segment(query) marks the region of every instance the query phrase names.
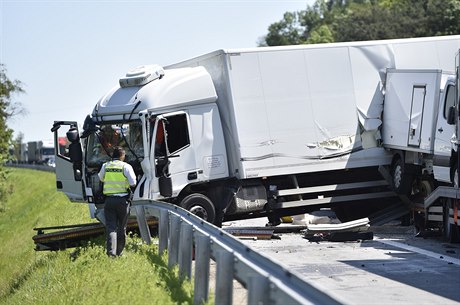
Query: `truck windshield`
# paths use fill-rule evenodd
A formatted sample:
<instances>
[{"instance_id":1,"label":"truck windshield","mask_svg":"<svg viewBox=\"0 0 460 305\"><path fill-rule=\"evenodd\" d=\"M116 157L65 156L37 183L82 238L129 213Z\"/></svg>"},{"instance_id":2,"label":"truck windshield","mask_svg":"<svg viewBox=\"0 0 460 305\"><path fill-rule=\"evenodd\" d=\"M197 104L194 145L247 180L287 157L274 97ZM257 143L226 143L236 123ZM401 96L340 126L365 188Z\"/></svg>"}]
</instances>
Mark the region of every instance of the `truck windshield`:
<instances>
[{"instance_id":1,"label":"truck windshield","mask_svg":"<svg viewBox=\"0 0 460 305\"><path fill-rule=\"evenodd\" d=\"M122 124L111 124L101 125L98 131L88 137L86 159L88 165L93 166L99 165L111 159L113 147L120 146L124 148L126 152L126 156L125 161L129 163L133 162L140 158L141 160L144 154L142 136L142 128L140 120L133 122Z\"/></svg>"}]
</instances>

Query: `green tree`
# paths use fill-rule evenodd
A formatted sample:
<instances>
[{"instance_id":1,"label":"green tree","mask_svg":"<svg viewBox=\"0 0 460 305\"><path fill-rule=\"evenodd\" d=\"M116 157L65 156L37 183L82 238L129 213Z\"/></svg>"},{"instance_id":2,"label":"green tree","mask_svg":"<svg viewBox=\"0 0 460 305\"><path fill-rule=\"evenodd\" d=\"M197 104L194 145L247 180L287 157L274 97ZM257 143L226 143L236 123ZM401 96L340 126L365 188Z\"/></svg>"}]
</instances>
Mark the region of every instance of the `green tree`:
<instances>
[{"instance_id":1,"label":"green tree","mask_svg":"<svg viewBox=\"0 0 460 305\"><path fill-rule=\"evenodd\" d=\"M268 33L265 40L261 39L259 44L272 46L273 45L294 44L369 40L401 38L460 34L460 0L318 0L311 6L307 6L306 10L294 13L286 13L282 21L272 24L268 29ZM286 18L286 16L293 16L296 18Z\"/></svg>"},{"instance_id":2,"label":"green tree","mask_svg":"<svg viewBox=\"0 0 460 305\"><path fill-rule=\"evenodd\" d=\"M7 72L4 64L0 64L0 163L2 164L7 159L8 155L8 149L12 139L13 130L7 126L7 120L10 118L23 112L23 109L20 103L16 102L17 103L13 102L13 98L14 94L23 93L22 83L17 80L10 80L5 72Z\"/></svg>"},{"instance_id":3,"label":"green tree","mask_svg":"<svg viewBox=\"0 0 460 305\"><path fill-rule=\"evenodd\" d=\"M427 26L431 31L430 35L454 35L460 33L460 0L429 0L426 5L427 15Z\"/></svg>"},{"instance_id":4,"label":"green tree","mask_svg":"<svg viewBox=\"0 0 460 305\"><path fill-rule=\"evenodd\" d=\"M309 44L326 43L334 42L334 38L332 32L329 27L328 25L322 25L317 28L311 31L309 37L306 42L307 43Z\"/></svg>"},{"instance_id":5,"label":"green tree","mask_svg":"<svg viewBox=\"0 0 460 305\"><path fill-rule=\"evenodd\" d=\"M5 200L10 190L10 187L7 183L6 177L7 173L3 165L8 158L10 145L12 144L12 138L13 130L7 126L7 120L13 116L22 112L22 106L18 103L13 102L13 98L14 94L23 93L24 91L21 82L17 80L10 80L6 74L6 69L4 65L0 63L0 211L4 209Z\"/></svg>"},{"instance_id":6,"label":"green tree","mask_svg":"<svg viewBox=\"0 0 460 305\"><path fill-rule=\"evenodd\" d=\"M24 140L24 135L21 131L12 141L11 145L10 146L10 151L11 149L12 153L10 153L10 160L14 162L19 161L23 161L22 157L23 158L24 156L22 155L21 146L23 144Z\"/></svg>"},{"instance_id":7,"label":"green tree","mask_svg":"<svg viewBox=\"0 0 460 305\"><path fill-rule=\"evenodd\" d=\"M305 43L302 39L302 34L300 21L299 14L295 12L288 12L284 14L284 15L282 20L274 23L269 26L269 33L265 36L264 40L266 45L292 45Z\"/></svg>"},{"instance_id":8,"label":"green tree","mask_svg":"<svg viewBox=\"0 0 460 305\"><path fill-rule=\"evenodd\" d=\"M427 36L427 19L423 1L410 1L394 1L390 3L381 1L359 3L355 2L351 3L343 10L336 14L336 20L333 24L334 38L338 41L348 41L371 40Z\"/></svg>"}]
</instances>

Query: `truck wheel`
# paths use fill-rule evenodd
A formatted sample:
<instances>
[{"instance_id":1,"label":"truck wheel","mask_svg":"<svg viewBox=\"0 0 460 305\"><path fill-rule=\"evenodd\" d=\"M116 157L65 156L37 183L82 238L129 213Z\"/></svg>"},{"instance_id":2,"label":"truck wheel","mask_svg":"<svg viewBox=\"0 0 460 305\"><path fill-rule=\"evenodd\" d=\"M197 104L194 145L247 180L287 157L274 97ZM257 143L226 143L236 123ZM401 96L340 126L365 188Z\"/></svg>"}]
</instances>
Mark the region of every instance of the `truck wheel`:
<instances>
[{"instance_id":1,"label":"truck wheel","mask_svg":"<svg viewBox=\"0 0 460 305\"><path fill-rule=\"evenodd\" d=\"M418 187L419 187L419 190L423 198L424 198L431 194L433 190L433 187L430 181L426 180L421 180Z\"/></svg>"},{"instance_id":2,"label":"truck wheel","mask_svg":"<svg viewBox=\"0 0 460 305\"><path fill-rule=\"evenodd\" d=\"M412 183L412 176L408 174L403 161L400 157L393 162L391 169L391 175L392 179L393 187L396 193L406 195L410 195L411 191Z\"/></svg>"},{"instance_id":3,"label":"truck wheel","mask_svg":"<svg viewBox=\"0 0 460 305\"><path fill-rule=\"evenodd\" d=\"M455 243L460 241L460 237L459 230L458 226L455 224L451 224L449 221L449 216L450 218L449 211L451 206L452 200L449 199L444 203L443 208L443 233L445 240L451 243Z\"/></svg>"},{"instance_id":4,"label":"truck wheel","mask_svg":"<svg viewBox=\"0 0 460 305\"><path fill-rule=\"evenodd\" d=\"M214 223L216 217L215 208L213 204L209 198L202 194L196 193L187 196L181 201L180 206L185 209L190 211L193 214L211 223Z\"/></svg>"}]
</instances>

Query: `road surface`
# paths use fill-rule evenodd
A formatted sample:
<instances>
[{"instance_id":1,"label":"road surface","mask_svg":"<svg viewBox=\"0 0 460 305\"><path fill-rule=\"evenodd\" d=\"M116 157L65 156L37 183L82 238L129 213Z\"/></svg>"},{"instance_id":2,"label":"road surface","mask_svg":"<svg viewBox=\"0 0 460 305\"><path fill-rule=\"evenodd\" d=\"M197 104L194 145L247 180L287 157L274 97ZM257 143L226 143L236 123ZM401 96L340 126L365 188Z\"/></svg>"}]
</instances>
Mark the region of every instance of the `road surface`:
<instances>
[{"instance_id":1,"label":"road surface","mask_svg":"<svg viewBox=\"0 0 460 305\"><path fill-rule=\"evenodd\" d=\"M329 292L350 304L376 305L399 304L410 304L419 305L428 304L460 304L460 244L447 244L438 237L427 238L415 237L414 227L387 226L369 228L374 234L373 240L346 242L309 242L302 233L289 233L277 234L280 239L265 239L240 238L244 243L260 253L280 263L297 275ZM224 224L223 228L246 226L263 226L267 219L256 219L254 220L238 221ZM239 289L234 298L234 304L245 304L244 290Z\"/></svg>"}]
</instances>

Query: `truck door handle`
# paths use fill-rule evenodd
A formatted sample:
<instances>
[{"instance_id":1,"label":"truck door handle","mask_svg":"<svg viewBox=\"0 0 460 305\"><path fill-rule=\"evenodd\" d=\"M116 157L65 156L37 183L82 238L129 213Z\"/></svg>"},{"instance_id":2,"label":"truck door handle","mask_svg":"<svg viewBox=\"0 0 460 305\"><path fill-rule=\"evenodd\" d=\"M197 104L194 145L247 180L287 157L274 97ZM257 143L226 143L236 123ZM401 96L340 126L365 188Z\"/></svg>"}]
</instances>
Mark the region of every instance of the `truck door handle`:
<instances>
[{"instance_id":1,"label":"truck door handle","mask_svg":"<svg viewBox=\"0 0 460 305\"><path fill-rule=\"evenodd\" d=\"M190 180L194 180L198 178L198 173L196 172L192 172L188 173L187 179Z\"/></svg>"},{"instance_id":2,"label":"truck door handle","mask_svg":"<svg viewBox=\"0 0 460 305\"><path fill-rule=\"evenodd\" d=\"M441 127L437 130L441 133L443 132L443 128Z\"/></svg>"}]
</instances>

